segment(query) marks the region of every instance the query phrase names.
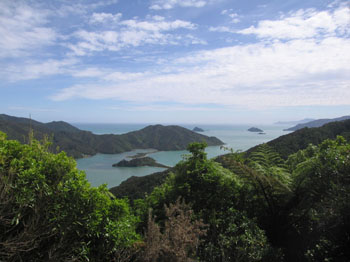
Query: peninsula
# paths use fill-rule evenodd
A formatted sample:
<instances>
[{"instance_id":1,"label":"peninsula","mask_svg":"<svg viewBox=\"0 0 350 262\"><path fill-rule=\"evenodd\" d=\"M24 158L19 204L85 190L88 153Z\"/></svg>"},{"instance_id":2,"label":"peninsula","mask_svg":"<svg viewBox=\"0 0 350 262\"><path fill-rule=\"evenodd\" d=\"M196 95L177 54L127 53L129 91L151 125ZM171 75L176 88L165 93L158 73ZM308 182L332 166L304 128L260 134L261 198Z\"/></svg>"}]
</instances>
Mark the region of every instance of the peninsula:
<instances>
[{"instance_id":1,"label":"peninsula","mask_svg":"<svg viewBox=\"0 0 350 262\"><path fill-rule=\"evenodd\" d=\"M42 123L28 118L24 118L9 116L4 114L0 114L0 131L6 133L9 139L14 139L24 143L28 142L28 135L32 129L35 139L41 140L47 136L52 143L51 148L51 152L64 151L69 155L75 158L80 158L94 155L98 153L109 154L115 154L130 151L136 149L154 149L163 151L184 150L190 142L205 142L209 146L223 145L224 143L216 137L209 137L192 131L183 127L174 125L167 126L159 125L151 125L139 130L119 135L110 134L100 135L96 135L88 131L81 130L63 121L46 123Z\"/></svg>"},{"instance_id":2,"label":"peninsula","mask_svg":"<svg viewBox=\"0 0 350 262\"><path fill-rule=\"evenodd\" d=\"M284 129L284 131L294 131L302 129L306 127L310 128L319 127L332 122L337 122L341 121L348 120L350 119L350 116L344 116L340 117L331 119L319 119L311 121L304 123L297 124L297 125L290 128Z\"/></svg>"}]
</instances>

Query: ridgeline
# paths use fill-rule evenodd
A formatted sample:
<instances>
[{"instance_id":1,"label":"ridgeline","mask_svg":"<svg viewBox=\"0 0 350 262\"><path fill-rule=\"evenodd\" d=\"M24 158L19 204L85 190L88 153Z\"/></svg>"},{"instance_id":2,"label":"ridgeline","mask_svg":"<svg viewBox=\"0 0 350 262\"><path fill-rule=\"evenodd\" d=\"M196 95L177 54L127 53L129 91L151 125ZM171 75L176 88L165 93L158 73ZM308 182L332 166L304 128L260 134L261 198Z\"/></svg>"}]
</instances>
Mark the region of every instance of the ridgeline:
<instances>
[{"instance_id":1,"label":"ridgeline","mask_svg":"<svg viewBox=\"0 0 350 262\"><path fill-rule=\"evenodd\" d=\"M110 134L100 135L96 135L91 132L81 130L63 121L46 123L42 123L31 119L15 117L2 114L0 116L0 131L5 132L9 139L17 140L23 143L27 143L30 130L31 128L34 134L34 138L40 140L47 136L52 143L51 150L56 153L58 147L60 151L64 151L70 156L77 158L94 155L98 153L111 154L115 154L130 151L136 149L147 149L151 148L163 151L182 150L186 149L188 144L194 142L205 142L210 146L223 145L224 143L215 137L210 137L202 135L182 127L174 125L170 126L154 125L148 126L140 130L118 135Z\"/></svg>"},{"instance_id":2,"label":"ridgeline","mask_svg":"<svg viewBox=\"0 0 350 262\"><path fill-rule=\"evenodd\" d=\"M297 125L287 129L284 129L284 131L294 131L299 130L306 127L310 128L315 127L320 127L326 124L333 122L342 121L350 119L350 116L343 116L341 117L340 117L332 119L321 119L313 120L308 122L302 123L297 124Z\"/></svg>"}]
</instances>

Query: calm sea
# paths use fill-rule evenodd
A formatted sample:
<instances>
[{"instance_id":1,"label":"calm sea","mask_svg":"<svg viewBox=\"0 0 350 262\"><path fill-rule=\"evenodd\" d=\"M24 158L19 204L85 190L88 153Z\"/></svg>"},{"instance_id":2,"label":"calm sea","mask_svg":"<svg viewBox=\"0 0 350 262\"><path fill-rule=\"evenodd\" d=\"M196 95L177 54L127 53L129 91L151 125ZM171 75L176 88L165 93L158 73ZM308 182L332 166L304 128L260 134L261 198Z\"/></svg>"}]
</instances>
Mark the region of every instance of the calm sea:
<instances>
[{"instance_id":1,"label":"calm sea","mask_svg":"<svg viewBox=\"0 0 350 262\"><path fill-rule=\"evenodd\" d=\"M112 167L113 164L118 162L123 159L141 152L147 153L158 162L169 166L173 166L181 160L184 154L188 154L188 151L160 151L156 152L152 149L147 150L135 150L119 154L98 154L92 157L77 160L77 167L86 172L86 175L92 186L98 186L105 183L110 188L118 185L123 181L132 176L144 176L156 172L163 171L163 168L147 167ZM287 133L283 129L290 126L274 125L261 125L257 126L267 134L261 135L246 130L253 125L200 125L199 127L205 130L202 134L209 136L214 136L226 143L226 147L232 148L234 150L246 150L256 145L267 142ZM121 134L141 129L147 124L74 124L77 128L90 131L96 134ZM208 156L210 158L229 152L219 148L221 146L213 146L206 149ZM193 130L194 125L180 125Z\"/></svg>"}]
</instances>

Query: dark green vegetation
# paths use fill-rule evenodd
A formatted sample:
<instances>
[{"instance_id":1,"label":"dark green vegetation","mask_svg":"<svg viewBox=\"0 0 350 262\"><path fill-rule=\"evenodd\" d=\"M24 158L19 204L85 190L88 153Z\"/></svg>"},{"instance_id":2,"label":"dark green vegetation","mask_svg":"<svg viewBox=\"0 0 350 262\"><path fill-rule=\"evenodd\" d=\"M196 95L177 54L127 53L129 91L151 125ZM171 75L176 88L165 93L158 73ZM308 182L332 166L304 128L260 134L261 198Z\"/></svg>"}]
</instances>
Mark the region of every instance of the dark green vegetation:
<instances>
[{"instance_id":1,"label":"dark green vegetation","mask_svg":"<svg viewBox=\"0 0 350 262\"><path fill-rule=\"evenodd\" d=\"M156 186L159 186L164 183L170 172L174 172L172 168L166 170L161 172L157 172L146 176L139 177L133 176L124 181L118 186L110 188L110 192L114 194L116 197L121 198L127 197L128 199L132 201L136 199L144 198L145 196L151 193Z\"/></svg>"},{"instance_id":2,"label":"dark green vegetation","mask_svg":"<svg viewBox=\"0 0 350 262\"><path fill-rule=\"evenodd\" d=\"M199 132L204 132L204 130L202 128L196 127L195 128L194 127L192 131Z\"/></svg>"},{"instance_id":3,"label":"dark green vegetation","mask_svg":"<svg viewBox=\"0 0 350 262\"><path fill-rule=\"evenodd\" d=\"M289 155L307 147L310 144L318 145L323 141L327 139L334 139L339 135L343 137L348 140L350 139L350 120L344 120L346 121L341 121L329 123L321 127L317 128L305 128L301 129L289 134L282 136L267 143L271 147L280 154L282 158L286 159ZM256 150L259 147L254 147L248 150L248 154Z\"/></svg>"},{"instance_id":4,"label":"dark green vegetation","mask_svg":"<svg viewBox=\"0 0 350 262\"><path fill-rule=\"evenodd\" d=\"M203 144L193 144L188 147L191 155L177 165L162 185L155 188L152 193L141 200L135 200L133 204L146 210L151 206L157 218L156 222L162 225L166 216L161 208L165 204L174 203L179 196L191 205L195 219L201 219L206 226L206 234L201 236L196 254L200 261L302 261L349 261L350 227L350 146L341 136L334 140L327 140L318 146L311 145L307 148L289 156L287 160L283 160L269 145L263 144L246 158L240 153L232 153L220 158L220 164L206 158Z\"/></svg>"},{"instance_id":5,"label":"dark green vegetation","mask_svg":"<svg viewBox=\"0 0 350 262\"><path fill-rule=\"evenodd\" d=\"M252 127L248 129L248 131L253 132L262 132L264 131L260 129L255 127Z\"/></svg>"},{"instance_id":6,"label":"dark green vegetation","mask_svg":"<svg viewBox=\"0 0 350 262\"><path fill-rule=\"evenodd\" d=\"M310 144L317 145L327 139L335 139L339 134L350 141L350 120L346 120L346 121L330 123L321 128L307 128L282 136L267 143L274 151L278 152L283 159L287 159L289 155L306 148ZM120 197L128 196L129 198L134 199L133 195L142 196L146 193L150 193L154 187L159 185L159 181L164 181L166 172L159 172L148 176L142 177L133 177L126 180L122 184L111 189L111 191ZM249 155L259 149L259 145L248 150L244 155L249 158ZM216 157L214 161L222 163L225 155Z\"/></svg>"},{"instance_id":7,"label":"dark green vegetation","mask_svg":"<svg viewBox=\"0 0 350 262\"><path fill-rule=\"evenodd\" d=\"M98 188L91 188L83 172L77 170L75 161L64 153L52 154L47 151L47 146L32 140L27 146L13 140L6 140L5 135L0 132L0 261L89 261L113 261L122 256L124 252L132 248L139 241L140 237L135 231L137 219L130 211L127 201L114 199L104 185Z\"/></svg>"},{"instance_id":8,"label":"dark green vegetation","mask_svg":"<svg viewBox=\"0 0 350 262\"><path fill-rule=\"evenodd\" d=\"M154 167L169 168L168 166L161 164L155 161L153 158L149 157L139 157L141 158L136 158L132 159L129 161L124 159L119 162L115 164L113 164L113 167L136 167L147 166Z\"/></svg>"},{"instance_id":9,"label":"dark green vegetation","mask_svg":"<svg viewBox=\"0 0 350 262\"><path fill-rule=\"evenodd\" d=\"M180 126L164 126L160 125L148 126L138 131L130 132L126 134L118 135L109 134L107 135L95 135L90 132L80 130L64 122L51 122L46 124L25 118L21 118L13 117L2 114L0 117L0 130L8 134L9 139L15 139L25 144L30 128L34 131L35 138L40 140L47 136L52 140L51 150L56 151L64 151L69 155L78 158L89 156L99 153L111 154L120 153L137 149L145 149L152 148L165 151L174 150L184 150L189 143L196 142L205 142L209 145L221 145L224 143L215 137L210 137L198 134Z\"/></svg>"},{"instance_id":10,"label":"dark green vegetation","mask_svg":"<svg viewBox=\"0 0 350 262\"><path fill-rule=\"evenodd\" d=\"M345 262L350 261L350 161L350 145L341 135L332 140L328 139L317 145L312 145L283 157L269 144L260 145L248 153L230 153L214 160L207 160L204 143L193 143L188 146L189 154L167 173L152 176L152 180L136 179L131 209L126 201L112 198L104 187L90 188L82 173L75 168L74 160L62 153L55 155L47 152L47 147L34 141L24 146L15 141L8 141L0 134L0 261L96 261L175 262L192 261L215 262L233 261L254 262L315 262L322 261ZM333 135L339 132L346 133L350 121L327 124L327 130L317 132ZM119 193L125 196L122 191L120 186ZM300 137L290 136L296 140ZM149 180L152 185L146 185Z\"/></svg>"},{"instance_id":11,"label":"dark green vegetation","mask_svg":"<svg viewBox=\"0 0 350 262\"><path fill-rule=\"evenodd\" d=\"M314 120L304 123L300 123L295 126L284 130L285 131L295 131L306 127L310 128L315 127L320 127L328 123L339 121L342 121L350 119L350 116L345 116L341 117L332 119L320 119Z\"/></svg>"}]
</instances>

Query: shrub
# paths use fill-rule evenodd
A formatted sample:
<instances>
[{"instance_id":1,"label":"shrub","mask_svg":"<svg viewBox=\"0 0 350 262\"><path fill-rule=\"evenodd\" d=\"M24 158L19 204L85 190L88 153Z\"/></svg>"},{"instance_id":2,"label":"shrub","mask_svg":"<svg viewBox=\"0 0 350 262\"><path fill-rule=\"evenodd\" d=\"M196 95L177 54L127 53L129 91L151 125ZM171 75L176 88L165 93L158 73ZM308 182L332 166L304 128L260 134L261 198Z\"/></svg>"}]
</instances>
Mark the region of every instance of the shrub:
<instances>
[{"instance_id":1,"label":"shrub","mask_svg":"<svg viewBox=\"0 0 350 262\"><path fill-rule=\"evenodd\" d=\"M47 152L48 145L33 141L28 145L23 145L16 141L7 140L5 134L0 133L0 261L113 261L119 254L132 247L139 238L135 231L136 216L131 215L127 202L123 200L113 199L105 186L97 188L91 188L82 171L77 170L75 161L64 153L54 154Z\"/></svg>"}]
</instances>

